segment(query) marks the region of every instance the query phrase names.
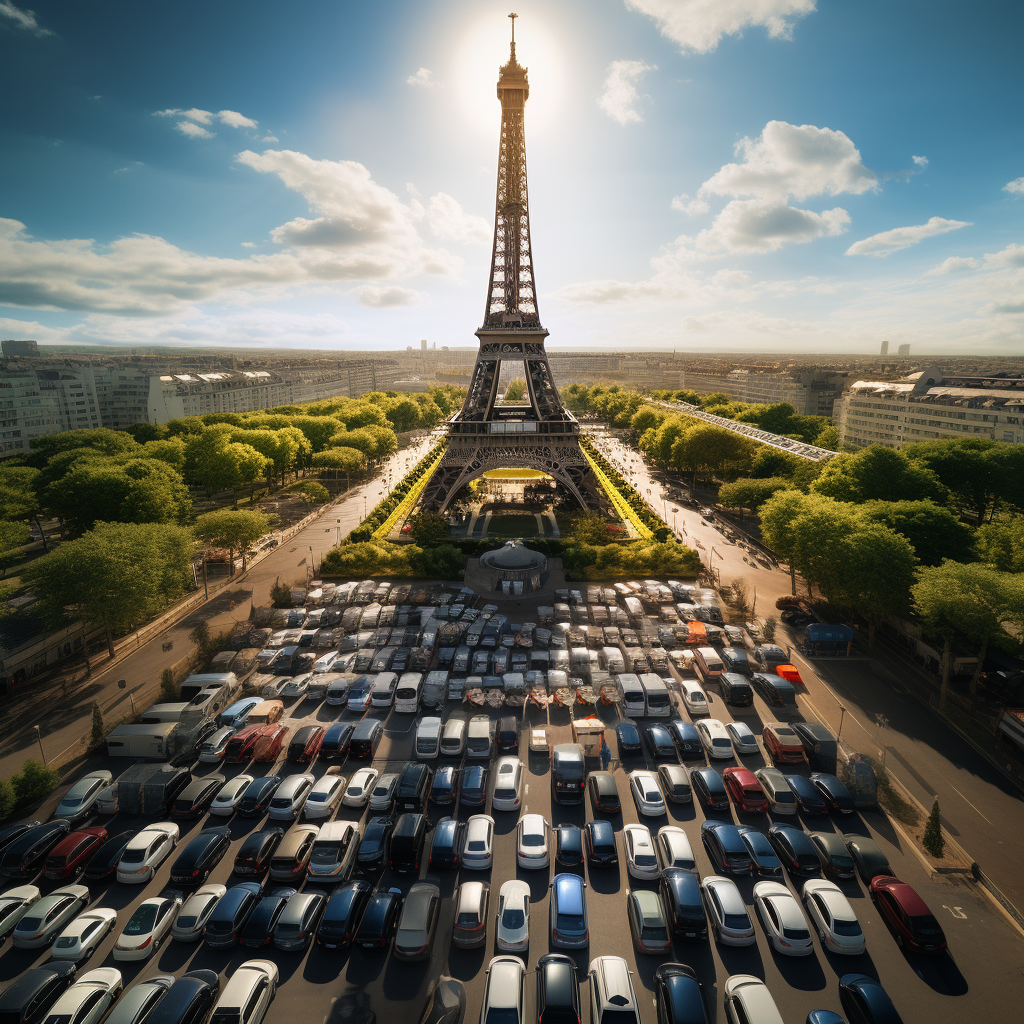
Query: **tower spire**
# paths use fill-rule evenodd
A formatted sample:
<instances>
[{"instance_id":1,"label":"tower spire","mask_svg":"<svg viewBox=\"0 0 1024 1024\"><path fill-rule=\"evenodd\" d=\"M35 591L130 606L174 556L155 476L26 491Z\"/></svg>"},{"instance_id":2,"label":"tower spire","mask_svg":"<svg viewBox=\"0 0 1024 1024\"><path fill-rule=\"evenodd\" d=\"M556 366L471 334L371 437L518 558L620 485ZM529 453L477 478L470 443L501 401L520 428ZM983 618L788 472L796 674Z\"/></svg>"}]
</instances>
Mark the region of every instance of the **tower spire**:
<instances>
[{"instance_id":1,"label":"tower spire","mask_svg":"<svg viewBox=\"0 0 1024 1024\"><path fill-rule=\"evenodd\" d=\"M515 19L519 16L513 12L508 15L511 22L511 40L510 63L515 64L516 62L515 42L514 31Z\"/></svg>"}]
</instances>

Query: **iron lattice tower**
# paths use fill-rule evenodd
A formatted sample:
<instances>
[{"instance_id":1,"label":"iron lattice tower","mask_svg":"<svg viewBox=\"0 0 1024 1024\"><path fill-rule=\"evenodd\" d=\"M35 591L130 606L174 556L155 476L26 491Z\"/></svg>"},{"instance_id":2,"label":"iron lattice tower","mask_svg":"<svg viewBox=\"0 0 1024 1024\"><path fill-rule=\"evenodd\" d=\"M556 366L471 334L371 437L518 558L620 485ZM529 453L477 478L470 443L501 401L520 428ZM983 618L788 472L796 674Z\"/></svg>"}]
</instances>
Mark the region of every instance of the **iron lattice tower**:
<instances>
[{"instance_id":1,"label":"iron lattice tower","mask_svg":"<svg viewBox=\"0 0 1024 1024\"><path fill-rule=\"evenodd\" d=\"M600 508L599 487L580 447L578 422L563 406L554 383L543 341L549 335L541 324L538 311L530 232L524 116L529 90L527 70L516 61L513 14L513 32L509 62L500 68L497 89L502 114L498 158L495 221L490 275L483 325L476 333L480 347L464 406L451 420L445 456L424 490L421 507L443 512L459 489L488 470L511 467L534 468L551 475L584 508ZM523 364L528 404L512 406L497 405L499 380L504 362Z\"/></svg>"}]
</instances>

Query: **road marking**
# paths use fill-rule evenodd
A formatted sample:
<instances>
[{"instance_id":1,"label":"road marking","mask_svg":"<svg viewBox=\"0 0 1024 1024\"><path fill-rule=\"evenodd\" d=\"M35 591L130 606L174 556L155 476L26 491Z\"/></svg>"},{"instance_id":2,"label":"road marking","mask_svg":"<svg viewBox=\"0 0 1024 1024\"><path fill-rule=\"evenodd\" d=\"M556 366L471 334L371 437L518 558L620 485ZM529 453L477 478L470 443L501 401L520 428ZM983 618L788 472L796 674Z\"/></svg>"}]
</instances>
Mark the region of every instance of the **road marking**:
<instances>
[{"instance_id":1,"label":"road marking","mask_svg":"<svg viewBox=\"0 0 1024 1024\"><path fill-rule=\"evenodd\" d=\"M955 919L967 919L966 913L958 906L951 907L946 905L942 905L944 909L948 910Z\"/></svg>"},{"instance_id":2,"label":"road marking","mask_svg":"<svg viewBox=\"0 0 1024 1024\"><path fill-rule=\"evenodd\" d=\"M983 813L951 783L949 783L950 785L958 795L981 816L990 824L994 824Z\"/></svg>"}]
</instances>

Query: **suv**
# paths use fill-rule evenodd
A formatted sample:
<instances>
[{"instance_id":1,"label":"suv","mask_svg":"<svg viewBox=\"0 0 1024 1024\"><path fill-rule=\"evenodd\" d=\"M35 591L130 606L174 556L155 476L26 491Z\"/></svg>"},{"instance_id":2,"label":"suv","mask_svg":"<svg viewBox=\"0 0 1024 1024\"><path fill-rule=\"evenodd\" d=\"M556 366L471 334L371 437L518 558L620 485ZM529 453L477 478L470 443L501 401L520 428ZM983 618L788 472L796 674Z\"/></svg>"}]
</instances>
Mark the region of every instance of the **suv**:
<instances>
[{"instance_id":1,"label":"suv","mask_svg":"<svg viewBox=\"0 0 1024 1024\"><path fill-rule=\"evenodd\" d=\"M790 763L802 763L805 759L805 752L802 740L790 726L779 722L770 722L764 725L762 736L766 751L773 762Z\"/></svg>"},{"instance_id":2,"label":"suv","mask_svg":"<svg viewBox=\"0 0 1024 1024\"><path fill-rule=\"evenodd\" d=\"M411 872L418 874L424 847L428 824L426 815L418 813L404 813L398 819L391 837L389 864L390 868L397 873Z\"/></svg>"},{"instance_id":3,"label":"suv","mask_svg":"<svg viewBox=\"0 0 1024 1024\"><path fill-rule=\"evenodd\" d=\"M550 943L552 947L569 949L586 948L589 944L589 931L586 898L586 883L578 875L566 873L557 874L550 884L551 895L550 906Z\"/></svg>"},{"instance_id":4,"label":"suv","mask_svg":"<svg viewBox=\"0 0 1024 1024\"><path fill-rule=\"evenodd\" d=\"M551 753L551 776L552 794L556 802L564 804L576 804L582 802L586 775L583 747L577 743L563 743L553 747Z\"/></svg>"},{"instance_id":5,"label":"suv","mask_svg":"<svg viewBox=\"0 0 1024 1024\"><path fill-rule=\"evenodd\" d=\"M586 782L587 791L590 799L592 811L595 816L599 814L614 815L620 812L620 801L614 775L608 771L593 771L588 774Z\"/></svg>"},{"instance_id":6,"label":"suv","mask_svg":"<svg viewBox=\"0 0 1024 1024\"><path fill-rule=\"evenodd\" d=\"M518 722L515 716L509 715L498 719L496 734L496 743L499 753L509 753L518 752L519 744L519 733Z\"/></svg>"},{"instance_id":7,"label":"suv","mask_svg":"<svg viewBox=\"0 0 1024 1024\"><path fill-rule=\"evenodd\" d=\"M640 1024L640 1014L638 1001L630 979L631 973L625 960L615 956L600 956L591 961L588 974L590 984L592 1024Z\"/></svg>"}]
</instances>

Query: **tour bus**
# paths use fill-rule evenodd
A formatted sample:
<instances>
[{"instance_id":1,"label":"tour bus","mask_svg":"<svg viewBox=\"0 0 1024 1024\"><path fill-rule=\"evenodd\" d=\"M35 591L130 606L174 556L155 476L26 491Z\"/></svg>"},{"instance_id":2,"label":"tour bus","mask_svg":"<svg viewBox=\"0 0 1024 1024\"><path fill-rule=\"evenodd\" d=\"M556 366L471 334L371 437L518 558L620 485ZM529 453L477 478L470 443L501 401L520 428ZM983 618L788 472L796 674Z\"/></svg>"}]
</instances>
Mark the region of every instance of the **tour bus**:
<instances>
[{"instance_id":1,"label":"tour bus","mask_svg":"<svg viewBox=\"0 0 1024 1024\"><path fill-rule=\"evenodd\" d=\"M370 703L372 707L390 707L393 703L398 682L398 675L393 672L381 672L376 677L371 690Z\"/></svg>"},{"instance_id":2,"label":"tour bus","mask_svg":"<svg viewBox=\"0 0 1024 1024\"><path fill-rule=\"evenodd\" d=\"M724 664L714 647L702 646L695 653L695 665L700 676L705 683L716 680L724 670Z\"/></svg>"},{"instance_id":3,"label":"tour bus","mask_svg":"<svg viewBox=\"0 0 1024 1024\"><path fill-rule=\"evenodd\" d=\"M400 677L394 698L394 712L414 714L418 711L421 691L423 682L423 674L419 672L406 672Z\"/></svg>"},{"instance_id":4,"label":"tour bus","mask_svg":"<svg viewBox=\"0 0 1024 1024\"><path fill-rule=\"evenodd\" d=\"M650 673L643 673L639 678L645 696L646 708L646 715L650 717L668 717L672 710L672 704L668 688L664 680L656 674Z\"/></svg>"},{"instance_id":5,"label":"tour bus","mask_svg":"<svg viewBox=\"0 0 1024 1024\"><path fill-rule=\"evenodd\" d=\"M646 702L645 691L638 676L632 673L620 673L616 680L621 701L622 711L628 717L643 717L646 712Z\"/></svg>"}]
</instances>

